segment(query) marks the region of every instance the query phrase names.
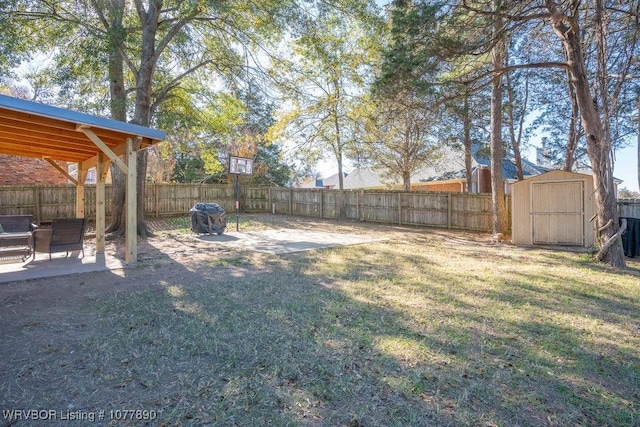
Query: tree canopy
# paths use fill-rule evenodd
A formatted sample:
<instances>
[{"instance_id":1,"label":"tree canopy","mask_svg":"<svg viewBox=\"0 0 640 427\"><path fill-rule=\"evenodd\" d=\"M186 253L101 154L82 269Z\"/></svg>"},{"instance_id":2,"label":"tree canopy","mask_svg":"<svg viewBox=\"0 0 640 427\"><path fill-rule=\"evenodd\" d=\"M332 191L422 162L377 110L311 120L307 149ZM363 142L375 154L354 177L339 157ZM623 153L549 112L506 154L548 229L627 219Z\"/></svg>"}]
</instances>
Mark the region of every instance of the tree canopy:
<instances>
[{"instance_id":1,"label":"tree canopy","mask_svg":"<svg viewBox=\"0 0 640 427\"><path fill-rule=\"evenodd\" d=\"M600 256L612 265L623 266L612 174L616 148L628 143L639 130L640 81L639 30L640 2L533 0L395 0L382 10L369 0L341 0L298 2L283 0L209 2L117 0L59 1L1 0L0 24L4 30L0 46L0 84L24 93L15 68L32 58L41 65L19 75L30 82L33 99L169 130L167 141L152 153L153 179L224 181L225 158L229 155L253 156L259 173L254 182L283 185L290 180L294 169L309 169L319 158L332 157L342 179L344 161L365 162L403 181L409 190L411 173L435 159L440 145L460 146L465 151L467 183L471 190L471 145L483 144L491 151L494 231L504 232L506 214L500 165L505 154L514 157L519 178L523 178L521 149L542 142L550 163L570 171L579 161L593 170L602 246ZM141 153L139 161L140 204L143 200L148 152ZM124 190L114 173L114 206L122 207ZM117 213L112 230L118 230Z\"/></svg>"}]
</instances>

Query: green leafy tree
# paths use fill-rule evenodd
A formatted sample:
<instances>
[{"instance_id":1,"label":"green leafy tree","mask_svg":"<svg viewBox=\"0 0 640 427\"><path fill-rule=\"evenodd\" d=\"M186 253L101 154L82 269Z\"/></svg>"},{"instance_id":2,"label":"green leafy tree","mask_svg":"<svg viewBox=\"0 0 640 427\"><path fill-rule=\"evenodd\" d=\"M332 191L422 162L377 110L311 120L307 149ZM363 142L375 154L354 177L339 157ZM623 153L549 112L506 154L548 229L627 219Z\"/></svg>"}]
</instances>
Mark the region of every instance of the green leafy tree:
<instances>
[{"instance_id":1,"label":"green leafy tree","mask_svg":"<svg viewBox=\"0 0 640 427\"><path fill-rule=\"evenodd\" d=\"M212 75L228 78L238 76L255 64L252 53L275 41L285 23L292 21L298 11L289 1L269 0L258 3L238 1L217 2L151 1L147 2L118 0L78 2L61 0L56 2L40 0L33 2L12 2L9 15L37 23L42 29L51 24L65 29L59 41L67 44L71 48L56 50L57 67L63 72L69 71L60 82L92 82L85 87L105 87L102 82L108 81L109 93L102 98L93 96L89 100L105 100L113 118L130 121L146 126L152 125L154 117L163 104L188 76L199 70L205 70ZM118 169L112 167L114 190L112 197L114 215L109 230L118 233L123 232L124 180ZM144 187L148 152L144 150L138 154L138 230L141 235L147 234L144 219ZM69 86L69 93L77 99L84 99L77 87ZM89 73L81 67L99 72Z\"/></svg>"},{"instance_id":2,"label":"green leafy tree","mask_svg":"<svg viewBox=\"0 0 640 427\"><path fill-rule=\"evenodd\" d=\"M343 164L346 153L355 143L357 123L354 111L359 100L365 93L366 77L369 72L368 62L374 51L371 42L374 31L369 22L364 21L358 16L351 15L329 7L322 7L317 12L317 18L308 22L304 32L291 42L293 59L279 62L274 70L277 86L289 108L281 113L277 121L269 131L269 139L293 142L299 155L311 164L330 153L337 165L339 180L339 189L343 188Z\"/></svg>"},{"instance_id":3,"label":"green leafy tree","mask_svg":"<svg viewBox=\"0 0 640 427\"><path fill-rule=\"evenodd\" d=\"M440 106L437 100L434 82L439 63L426 40L438 32L438 8L425 5L418 7L410 0L393 1L390 11L390 21L386 29L387 37L381 48L381 60L377 77L372 89L372 101L360 106L361 114L366 120L363 134L359 148L359 157L365 159L386 176L400 178L406 191L411 191L411 176L434 160L440 143L435 137L437 122L441 119Z\"/></svg>"}]
</instances>

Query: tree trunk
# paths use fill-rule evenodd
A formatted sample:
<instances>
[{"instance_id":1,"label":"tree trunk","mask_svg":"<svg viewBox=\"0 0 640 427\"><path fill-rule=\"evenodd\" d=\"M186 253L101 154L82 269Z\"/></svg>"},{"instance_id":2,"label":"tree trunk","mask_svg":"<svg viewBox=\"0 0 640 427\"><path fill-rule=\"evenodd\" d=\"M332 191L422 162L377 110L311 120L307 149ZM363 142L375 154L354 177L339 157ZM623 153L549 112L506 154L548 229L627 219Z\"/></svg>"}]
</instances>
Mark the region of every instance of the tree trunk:
<instances>
[{"instance_id":1,"label":"tree trunk","mask_svg":"<svg viewBox=\"0 0 640 427\"><path fill-rule=\"evenodd\" d=\"M528 97L528 75L525 84L524 102L520 120L519 121L518 135L516 137L516 132L513 112L515 105L515 98L510 74L508 71L505 76L506 77L508 98L508 109L509 131L511 143L511 147L513 151L516 172L516 176L519 181L524 179L521 154L520 149L520 144L523 126L523 120L526 112L526 108ZM508 59L504 61L508 65Z\"/></svg>"},{"instance_id":2,"label":"tree trunk","mask_svg":"<svg viewBox=\"0 0 640 427\"><path fill-rule=\"evenodd\" d=\"M504 155L502 141L502 75L496 72L493 77L491 99L491 177L493 220L493 233L506 233L508 226L508 221L504 193L504 184L502 172L502 163ZM506 46L503 39L498 39L492 51L492 64L495 70L504 68ZM502 37L498 35L502 32L503 20L497 13L494 18L494 37ZM500 10L500 0L494 0L494 10L497 12Z\"/></svg>"},{"instance_id":3,"label":"tree trunk","mask_svg":"<svg viewBox=\"0 0 640 427\"><path fill-rule=\"evenodd\" d=\"M125 229L125 211L126 181L124 173L112 162L110 167L112 179L112 207L111 224L106 228L106 232L111 234L113 237L124 235Z\"/></svg>"},{"instance_id":4,"label":"tree trunk","mask_svg":"<svg viewBox=\"0 0 640 427\"><path fill-rule=\"evenodd\" d=\"M463 111L463 133L464 131L463 139L465 162L466 188L467 193L472 191L472 154L471 152L472 148L470 132L471 134L471 123L469 103L469 96L468 92L465 92Z\"/></svg>"},{"instance_id":5,"label":"tree trunk","mask_svg":"<svg viewBox=\"0 0 640 427\"><path fill-rule=\"evenodd\" d=\"M572 108L567 147L565 151L565 157L562 170L571 172L573 168L575 157L575 152L577 148L579 140L578 124L579 118L579 109L574 88L571 82L571 78L569 70L567 70L567 81Z\"/></svg>"},{"instance_id":6,"label":"tree trunk","mask_svg":"<svg viewBox=\"0 0 640 427\"><path fill-rule=\"evenodd\" d=\"M404 191L409 192L411 191L411 175L410 171L406 170L403 170L403 185Z\"/></svg>"},{"instance_id":7,"label":"tree trunk","mask_svg":"<svg viewBox=\"0 0 640 427\"><path fill-rule=\"evenodd\" d=\"M161 7L161 1L149 1L147 12L142 9L137 10L142 26L142 45L139 71L136 77L136 99L133 122L140 125L149 127L151 121L152 89L152 81L157 59L157 54L155 46ZM148 154L146 150L142 150L137 153L137 225L138 235L144 238L151 234L147 227L145 216L145 197L147 164Z\"/></svg>"},{"instance_id":8,"label":"tree trunk","mask_svg":"<svg viewBox=\"0 0 640 427\"><path fill-rule=\"evenodd\" d=\"M111 17L111 21L107 29L109 46L109 62L108 67L110 90L110 109L112 119L127 122L126 111L127 98L124 79L124 63L120 48L123 42L124 31L122 25L124 10L124 0L112 2L111 7L107 10ZM110 167L112 180L112 194L111 199L112 209L111 222L105 231L117 235L124 234L125 226L124 212L125 194L125 174L112 162Z\"/></svg>"},{"instance_id":9,"label":"tree trunk","mask_svg":"<svg viewBox=\"0 0 640 427\"><path fill-rule=\"evenodd\" d=\"M561 14L554 0L546 0L546 4L551 16L551 23L556 34L562 42L566 52L571 81L575 91L581 119L587 142L587 147L592 167L597 209L597 223L598 227L609 224L602 232L602 241L606 242L619 231L619 222L616 197L612 171L611 147L600 117L596 108L587 76L586 69L581 47L579 24L576 16L571 17ZM602 260L619 269L626 267L622 244L619 238L610 248ZM599 99L600 103L608 101L605 99Z\"/></svg>"},{"instance_id":10,"label":"tree trunk","mask_svg":"<svg viewBox=\"0 0 640 427\"><path fill-rule=\"evenodd\" d=\"M344 201L343 187L344 185L343 160L342 151L340 148L336 155L338 167L338 174L339 190L336 202L337 204L338 216L339 221L346 220L346 207Z\"/></svg>"}]
</instances>

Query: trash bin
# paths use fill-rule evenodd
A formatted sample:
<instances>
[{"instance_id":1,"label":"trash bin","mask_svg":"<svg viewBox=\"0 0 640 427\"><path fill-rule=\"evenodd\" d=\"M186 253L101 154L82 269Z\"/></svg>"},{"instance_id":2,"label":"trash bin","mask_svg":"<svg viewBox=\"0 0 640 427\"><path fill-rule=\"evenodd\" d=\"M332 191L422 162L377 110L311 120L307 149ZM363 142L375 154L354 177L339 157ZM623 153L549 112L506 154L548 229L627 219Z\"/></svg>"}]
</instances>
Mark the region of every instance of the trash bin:
<instances>
[{"instance_id":1,"label":"trash bin","mask_svg":"<svg viewBox=\"0 0 640 427\"><path fill-rule=\"evenodd\" d=\"M226 221L225 210L217 204L213 203L198 203L190 210L191 226L192 231L199 234L204 233L221 235L224 231L226 227Z\"/></svg>"},{"instance_id":2,"label":"trash bin","mask_svg":"<svg viewBox=\"0 0 640 427\"><path fill-rule=\"evenodd\" d=\"M640 218L626 217L620 217L620 224L624 218L627 222L626 230L621 237L624 252L627 257L633 257L640 256Z\"/></svg>"}]
</instances>

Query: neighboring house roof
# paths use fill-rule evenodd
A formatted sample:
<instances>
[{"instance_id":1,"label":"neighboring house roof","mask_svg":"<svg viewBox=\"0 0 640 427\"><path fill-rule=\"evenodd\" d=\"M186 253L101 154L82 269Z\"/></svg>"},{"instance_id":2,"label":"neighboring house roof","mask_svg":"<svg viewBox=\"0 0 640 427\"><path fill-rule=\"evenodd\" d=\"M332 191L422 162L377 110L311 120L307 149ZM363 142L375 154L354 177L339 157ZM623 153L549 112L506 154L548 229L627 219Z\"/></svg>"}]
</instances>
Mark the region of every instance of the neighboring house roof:
<instances>
[{"instance_id":1,"label":"neighboring house roof","mask_svg":"<svg viewBox=\"0 0 640 427\"><path fill-rule=\"evenodd\" d=\"M415 173L411 177L412 184L435 182L462 182L466 181L464 150L460 148L445 146L439 151L439 156L433 159L430 164ZM379 188L399 187L403 184L397 179L385 178L378 168L363 167L352 170L349 174L345 174L344 189ZM472 170L480 168L489 169L491 164L487 147L476 143L472 148ZM508 152L502 160L502 171L503 179L508 182L517 182L517 176L514 156ZM524 178L535 176L556 169L539 166L523 158L521 159ZM316 187L331 188L338 188L337 173L313 185L305 185L300 187L312 188ZM591 175L592 171L590 167L582 163L577 162L573 172ZM621 180L614 178L615 182L619 184ZM335 179L335 184L330 185Z\"/></svg>"},{"instance_id":2,"label":"neighboring house roof","mask_svg":"<svg viewBox=\"0 0 640 427\"><path fill-rule=\"evenodd\" d=\"M323 188L322 181L322 179L318 178L312 178L308 180L296 185L297 188Z\"/></svg>"},{"instance_id":3,"label":"neighboring house roof","mask_svg":"<svg viewBox=\"0 0 640 427\"><path fill-rule=\"evenodd\" d=\"M573 172L579 173L587 175L593 175L593 171L591 167L583 162L578 161L574 163ZM613 179L616 184L620 184L625 181L621 179L617 178L614 175Z\"/></svg>"},{"instance_id":4,"label":"neighboring house roof","mask_svg":"<svg viewBox=\"0 0 640 427\"><path fill-rule=\"evenodd\" d=\"M444 146L439 149L436 157L430 162L431 163L412 175L411 180L416 183L418 182L441 181L464 180L466 175L464 150L453 147ZM477 167L477 163L472 158L472 168Z\"/></svg>"},{"instance_id":5,"label":"neighboring house roof","mask_svg":"<svg viewBox=\"0 0 640 427\"><path fill-rule=\"evenodd\" d=\"M345 177L343 184L345 189L374 188L383 188L387 186L382 180L379 174L369 167L364 168L359 168L352 171Z\"/></svg>"},{"instance_id":6,"label":"neighboring house roof","mask_svg":"<svg viewBox=\"0 0 640 427\"><path fill-rule=\"evenodd\" d=\"M440 149L438 156L427 165L412 175L411 183L446 182L466 182L465 154L462 148L445 146ZM401 185L401 182L382 178L380 173L375 168L360 168L351 172L344 182L344 189L361 188L380 188ZM477 144L472 147L472 160L471 165L472 169L490 168L490 159L484 153L483 146ZM504 159L502 166L503 178L508 181L513 181L517 179L514 157L508 154ZM525 177L541 174L545 169L539 167L525 159L521 159Z\"/></svg>"},{"instance_id":7,"label":"neighboring house roof","mask_svg":"<svg viewBox=\"0 0 640 427\"><path fill-rule=\"evenodd\" d=\"M326 178L322 179L322 185L326 188L339 188L339 174L337 173L335 174L330 176ZM343 182L344 184L344 179L349 176L348 175L347 173L343 172Z\"/></svg>"},{"instance_id":8,"label":"neighboring house roof","mask_svg":"<svg viewBox=\"0 0 640 427\"><path fill-rule=\"evenodd\" d=\"M593 171L591 167L587 164L580 161L573 162L574 163L572 172L581 174L586 175L593 175ZM549 172L555 170L561 170L561 166L559 164L554 167L549 167L535 166L542 171L541 173L545 172ZM620 184L625 181L614 176L613 179L615 184Z\"/></svg>"},{"instance_id":9,"label":"neighboring house roof","mask_svg":"<svg viewBox=\"0 0 640 427\"><path fill-rule=\"evenodd\" d=\"M515 158L511 155L506 155L502 162L502 175L504 180L509 181L517 181L517 171L515 163ZM536 165L523 158L521 160L523 175L525 177L538 175L548 170ZM484 167L489 168L490 166L490 160L486 158L478 158L478 163Z\"/></svg>"},{"instance_id":10,"label":"neighboring house roof","mask_svg":"<svg viewBox=\"0 0 640 427\"><path fill-rule=\"evenodd\" d=\"M339 188L339 174L337 173L326 178L314 178L302 183L296 186L299 188ZM348 174L343 172L343 176L346 178Z\"/></svg>"}]
</instances>

